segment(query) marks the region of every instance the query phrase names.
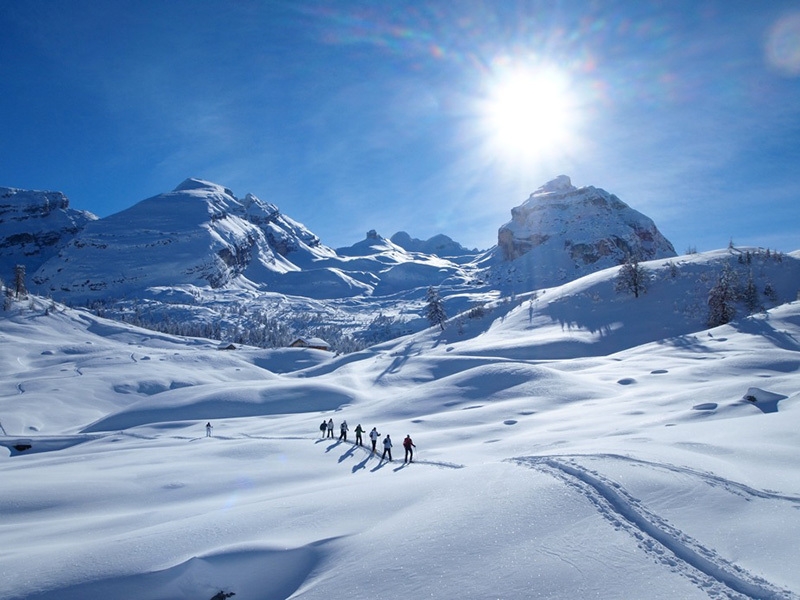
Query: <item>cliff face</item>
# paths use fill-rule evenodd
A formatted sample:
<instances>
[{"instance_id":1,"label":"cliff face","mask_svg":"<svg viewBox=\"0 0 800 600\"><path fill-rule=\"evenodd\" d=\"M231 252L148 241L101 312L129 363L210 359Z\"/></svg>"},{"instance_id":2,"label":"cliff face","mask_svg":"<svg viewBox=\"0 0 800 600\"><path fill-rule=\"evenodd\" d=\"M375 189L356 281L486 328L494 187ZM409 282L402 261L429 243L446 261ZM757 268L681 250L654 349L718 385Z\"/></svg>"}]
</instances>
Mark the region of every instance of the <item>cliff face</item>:
<instances>
[{"instance_id":1,"label":"cliff face","mask_svg":"<svg viewBox=\"0 0 800 600\"><path fill-rule=\"evenodd\" d=\"M0 187L0 279L10 280L15 264L25 264L27 273L32 273L53 256L68 243L89 223L98 217L88 212L70 209L68 199L62 192L19 190L21 189Z\"/></svg>"}]
</instances>

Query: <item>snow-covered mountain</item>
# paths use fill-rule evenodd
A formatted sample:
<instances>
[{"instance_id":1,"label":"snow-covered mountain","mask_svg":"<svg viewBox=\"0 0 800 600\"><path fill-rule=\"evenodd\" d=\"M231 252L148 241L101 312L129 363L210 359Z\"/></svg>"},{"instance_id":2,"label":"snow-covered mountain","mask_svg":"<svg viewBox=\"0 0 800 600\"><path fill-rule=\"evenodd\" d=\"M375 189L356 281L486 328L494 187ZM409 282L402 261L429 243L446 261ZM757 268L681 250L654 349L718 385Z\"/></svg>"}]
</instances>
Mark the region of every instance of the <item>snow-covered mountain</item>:
<instances>
[{"instance_id":1,"label":"snow-covered mountain","mask_svg":"<svg viewBox=\"0 0 800 600\"><path fill-rule=\"evenodd\" d=\"M511 209L512 220L499 229L492 274L497 281L507 280L524 289L534 289L559 284L621 263L631 256L643 261L677 256L673 246L659 231L652 220L627 205L614 195L592 186L577 188L573 186L569 177L562 175L534 191L523 204Z\"/></svg>"},{"instance_id":2,"label":"snow-covered mountain","mask_svg":"<svg viewBox=\"0 0 800 600\"><path fill-rule=\"evenodd\" d=\"M25 266L28 274L31 274L52 257L84 228L89 223L98 218L90 212L70 208L68 199L62 192L19 190L21 189L0 187L0 278L10 282L15 265L20 264Z\"/></svg>"},{"instance_id":3,"label":"snow-covered mountain","mask_svg":"<svg viewBox=\"0 0 800 600\"><path fill-rule=\"evenodd\" d=\"M189 178L171 192L144 200L126 210L91 223L52 259L33 274L32 283L40 293L77 301L93 298L121 298L141 294L150 287L192 285L217 289L233 284L246 287L256 282L268 285L283 275L301 270L291 259L307 264L321 258L336 256L334 252L320 243L319 239L300 224L281 214L276 207L249 194L241 201L228 189L213 183ZM353 287L352 281L331 272L327 281L318 280L316 285L326 285L329 293L335 294L337 286Z\"/></svg>"},{"instance_id":4,"label":"snow-covered mountain","mask_svg":"<svg viewBox=\"0 0 800 600\"><path fill-rule=\"evenodd\" d=\"M333 298L392 293L421 285L439 285L445 278L462 276L461 266L436 256L409 252L372 232L364 242L336 251L322 244L319 238L301 224L282 214L275 205L263 202L250 193L240 200L227 188L207 181L189 178L172 191L144 200L124 211L92 222L61 248L58 254L33 272L30 287L39 293L72 302L145 296L154 288L189 286L214 289L251 289L314 298Z\"/></svg>"},{"instance_id":5,"label":"snow-covered mountain","mask_svg":"<svg viewBox=\"0 0 800 600\"><path fill-rule=\"evenodd\" d=\"M676 256L673 248L650 220L605 191L593 187L575 188L564 175L540 187L526 202L512 210L512 221L500 227L497 247L479 254L442 235L422 242L401 231L388 240L373 230L352 246L331 249L303 225L282 214L277 207L248 194L241 200L224 186L198 179L188 179L172 191L147 199L122 212L97 220L90 220L52 257L37 269L28 268L29 290L77 305L91 302L102 314L167 331L209 336L258 345L284 344L291 335L326 337L338 351L348 351L427 327L424 296L428 287L438 287L447 315L458 315L500 298L561 284L620 264L631 253L643 261ZM698 295L707 294L713 282L705 281ZM26 260L17 253L8 263ZM0 232L5 232L10 224L1 222Z\"/></svg>"},{"instance_id":6,"label":"snow-covered mountain","mask_svg":"<svg viewBox=\"0 0 800 600\"><path fill-rule=\"evenodd\" d=\"M406 231L401 231L394 234L390 239L392 243L405 249L410 252L416 252L433 255L461 262L472 260L480 253L477 249L468 249L448 236L443 234L439 234L426 240L422 240L411 237Z\"/></svg>"},{"instance_id":7,"label":"snow-covered mountain","mask_svg":"<svg viewBox=\"0 0 800 600\"><path fill-rule=\"evenodd\" d=\"M282 214L278 208L249 194L240 200L226 187L198 179L188 179L171 192L149 198L119 213L94 221L72 215L71 239L53 226L48 233L58 241L49 257L42 254L28 265L31 290L73 303L152 296L152 290L185 286L218 290L248 289L318 299L328 299L417 294L429 286L455 287L456 293L485 281L502 288L531 289L557 284L618 264L633 253L641 260L675 256L675 251L650 220L608 193L595 187L575 188L567 176L561 176L535 191L526 202L512 210L512 221L500 227L497 247L485 253L467 249L443 234L424 241L399 231L389 240L372 231L354 246L331 249L303 225ZM5 236L20 241L19 224ZM49 199L46 193L30 193L31 197ZM38 203L39 216L50 211Z\"/></svg>"}]
</instances>

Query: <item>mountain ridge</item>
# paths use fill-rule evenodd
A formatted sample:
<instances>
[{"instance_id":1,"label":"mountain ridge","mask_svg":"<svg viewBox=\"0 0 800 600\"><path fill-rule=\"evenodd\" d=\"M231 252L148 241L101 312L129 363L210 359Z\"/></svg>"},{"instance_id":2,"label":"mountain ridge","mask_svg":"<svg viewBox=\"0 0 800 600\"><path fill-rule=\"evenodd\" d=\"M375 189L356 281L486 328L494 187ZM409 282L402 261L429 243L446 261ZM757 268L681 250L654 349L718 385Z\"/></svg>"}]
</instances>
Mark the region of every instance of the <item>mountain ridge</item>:
<instances>
[{"instance_id":1,"label":"mountain ridge","mask_svg":"<svg viewBox=\"0 0 800 600\"><path fill-rule=\"evenodd\" d=\"M649 219L604 190L592 187L575 188L564 174L541 186L521 205L511 209L512 220L498 228L498 246L483 252L469 250L442 233L423 242L402 231L387 239L373 231L352 246L333 249L325 246L317 235L270 204L249 193L241 200L227 187L197 178L187 178L173 190L141 201L118 213L86 223L69 238L63 238L57 253L30 269L35 292L74 302L142 295L148 288L179 285L207 286L212 289L245 288L325 299L394 294L417 288L443 285L448 280L458 287L485 280L501 286L514 279L531 288L557 284L624 261L627 255L636 254L642 260L675 256L674 250Z\"/></svg>"},{"instance_id":2,"label":"mountain ridge","mask_svg":"<svg viewBox=\"0 0 800 600\"><path fill-rule=\"evenodd\" d=\"M633 252L644 263L676 259L672 245L662 237L651 220L606 191L590 186L577 189L565 175L541 185L525 202L511 210L512 220L498 229L498 245L484 252L469 250L444 235L422 242L401 231L388 240L373 230L352 246L332 249L310 230L250 193L239 199L228 187L189 177L171 191L148 198L121 212L89 222L35 272L28 272L30 291L75 305L91 305L100 313L153 328L259 345L287 345L292 335L310 335L328 339L336 350L348 352L427 327L426 290L436 287L449 316L481 311L487 303L560 285L618 265ZM709 275L698 294L707 294L713 282ZM512 244L519 244L512 259L506 255ZM11 259L25 260L20 252Z\"/></svg>"}]
</instances>

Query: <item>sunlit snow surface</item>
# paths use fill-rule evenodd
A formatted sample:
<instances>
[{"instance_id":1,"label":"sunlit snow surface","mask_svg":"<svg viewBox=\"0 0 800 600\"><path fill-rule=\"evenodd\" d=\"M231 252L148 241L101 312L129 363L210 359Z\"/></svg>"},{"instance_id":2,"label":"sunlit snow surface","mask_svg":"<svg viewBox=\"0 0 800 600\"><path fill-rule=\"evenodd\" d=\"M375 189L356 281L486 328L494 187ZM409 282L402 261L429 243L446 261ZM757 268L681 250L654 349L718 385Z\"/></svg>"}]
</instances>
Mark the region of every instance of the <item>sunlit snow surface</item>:
<instances>
[{"instance_id":1,"label":"sunlit snow surface","mask_svg":"<svg viewBox=\"0 0 800 600\"><path fill-rule=\"evenodd\" d=\"M800 598L800 462L800 303L795 302L707 331L660 330L658 341L642 344L646 331L673 321L663 318L691 288L691 281L651 291L650 303L620 297L599 273L596 278L499 304L482 317L339 357L315 350L219 350L216 342L176 338L126 326L38 300L18 303L0 317L0 480L0 598L63 600L92 598L209 599L220 592L235 593L234 600L362 598ZM394 439L392 463L351 444L357 423ZM404 465L401 441L409 433L417 445L414 464ZM318 425L331 417L336 425L336 438L321 438ZM336 439L343 418L351 427L347 443ZM565 312L569 295L580 310Z\"/></svg>"}]
</instances>

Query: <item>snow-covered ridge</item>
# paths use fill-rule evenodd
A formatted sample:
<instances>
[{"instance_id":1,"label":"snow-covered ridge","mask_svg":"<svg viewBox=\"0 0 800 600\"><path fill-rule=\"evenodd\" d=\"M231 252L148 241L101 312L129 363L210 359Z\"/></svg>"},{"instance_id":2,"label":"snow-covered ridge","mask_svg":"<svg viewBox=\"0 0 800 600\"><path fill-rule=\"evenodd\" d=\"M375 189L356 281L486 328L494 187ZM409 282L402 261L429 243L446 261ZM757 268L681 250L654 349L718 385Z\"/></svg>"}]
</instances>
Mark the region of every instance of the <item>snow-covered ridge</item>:
<instances>
[{"instance_id":1,"label":"snow-covered ridge","mask_svg":"<svg viewBox=\"0 0 800 600\"><path fill-rule=\"evenodd\" d=\"M399 231L391 241L371 231L364 240L349 247L331 249L302 224L281 213L277 206L248 193L241 200L227 187L198 178L188 178L170 192L151 197L119 213L81 226L55 247L48 260L28 266L32 290L75 303L146 295L148 289L187 285L220 289L250 289L327 299L407 293L427 287L487 281L496 286L533 288L561 283L622 262L629 253L643 260L675 255L674 250L648 219L605 191L591 187L575 188L568 177L562 175L540 187L521 205L512 209L512 221L499 229L497 249L484 255L467 249L443 234L424 241Z\"/></svg>"},{"instance_id":2,"label":"snow-covered ridge","mask_svg":"<svg viewBox=\"0 0 800 600\"><path fill-rule=\"evenodd\" d=\"M409 252L375 234L372 240L336 251L324 245L316 235L300 223L281 213L277 206L250 194L239 200L228 187L200 179L188 178L172 191L143 200L130 208L92 223L58 246L58 253L45 264L38 263L29 270L31 290L75 303L149 295L147 290L172 286L191 286L233 290L250 289L323 299L393 293L417 286L437 285L449 277L466 278L458 264L433 255ZM401 272L415 272L413 280L405 284Z\"/></svg>"}]
</instances>

